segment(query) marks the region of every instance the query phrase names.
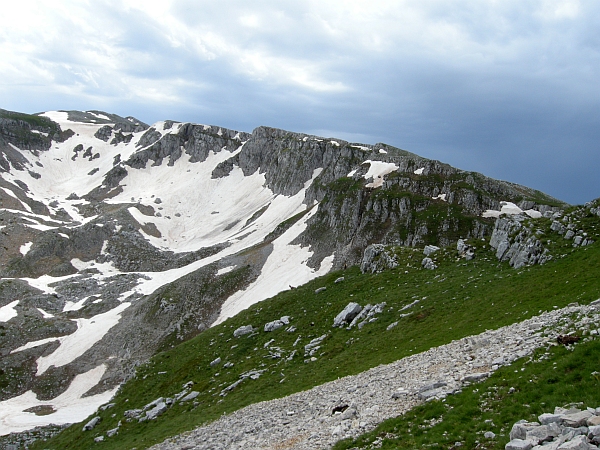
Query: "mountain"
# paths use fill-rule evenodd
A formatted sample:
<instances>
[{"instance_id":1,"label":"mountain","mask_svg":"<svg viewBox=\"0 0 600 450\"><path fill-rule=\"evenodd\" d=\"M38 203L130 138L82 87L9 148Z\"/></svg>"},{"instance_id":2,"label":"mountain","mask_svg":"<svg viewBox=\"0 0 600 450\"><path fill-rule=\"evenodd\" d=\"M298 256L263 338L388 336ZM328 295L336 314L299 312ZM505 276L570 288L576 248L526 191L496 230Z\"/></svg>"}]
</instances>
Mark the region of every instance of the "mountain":
<instances>
[{"instance_id":1,"label":"mountain","mask_svg":"<svg viewBox=\"0 0 600 450\"><path fill-rule=\"evenodd\" d=\"M468 172L384 144L366 145L261 127L249 133L214 126L166 121L149 126L136 119L97 111L61 111L30 115L0 110L0 387L0 433L29 430L33 426L81 421L112 397L121 383L135 376L136 368L158 352L172 349L263 300L285 291L294 292L311 280L361 264L364 271L396 270L401 259L394 249L463 246L463 255L470 260L476 241L489 240L496 257L518 268L552 259L552 240L541 235L534 220L542 220L545 230L584 248L593 243L591 230L560 220L567 205L536 190Z\"/></svg>"}]
</instances>

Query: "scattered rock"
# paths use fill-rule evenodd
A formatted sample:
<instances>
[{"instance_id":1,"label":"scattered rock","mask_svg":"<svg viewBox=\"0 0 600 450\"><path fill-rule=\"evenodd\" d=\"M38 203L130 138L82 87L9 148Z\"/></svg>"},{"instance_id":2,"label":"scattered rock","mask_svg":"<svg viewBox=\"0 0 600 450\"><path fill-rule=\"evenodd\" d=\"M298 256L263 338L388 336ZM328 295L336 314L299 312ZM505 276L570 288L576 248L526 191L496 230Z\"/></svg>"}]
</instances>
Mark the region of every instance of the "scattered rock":
<instances>
[{"instance_id":1,"label":"scattered rock","mask_svg":"<svg viewBox=\"0 0 600 450\"><path fill-rule=\"evenodd\" d=\"M427 256L428 256L437 251L440 250L440 247L433 245L425 245L423 253Z\"/></svg>"},{"instance_id":2,"label":"scattered rock","mask_svg":"<svg viewBox=\"0 0 600 450\"><path fill-rule=\"evenodd\" d=\"M437 268L437 266L431 258L427 257L423 259L421 263L422 267L429 270L433 270Z\"/></svg>"},{"instance_id":3,"label":"scattered rock","mask_svg":"<svg viewBox=\"0 0 600 450\"><path fill-rule=\"evenodd\" d=\"M306 345L305 346L305 357L307 356L311 356L319 349L322 342L327 336L327 334L325 334L321 336L312 340Z\"/></svg>"},{"instance_id":4,"label":"scattered rock","mask_svg":"<svg viewBox=\"0 0 600 450\"><path fill-rule=\"evenodd\" d=\"M234 337L238 337L249 334L253 333L254 329L253 329L252 325L246 325L238 328L233 332Z\"/></svg>"},{"instance_id":5,"label":"scattered rock","mask_svg":"<svg viewBox=\"0 0 600 450\"><path fill-rule=\"evenodd\" d=\"M354 302L350 302L334 319L333 327L338 327L351 323L354 318L361 312L362 308L360 305Z\"/></svg>"},{"instance_id":6,"label":"scattered rock","mask_svg":"<svg viewBox=\"0 0 600 450\"><path fill-rule=\"evenodd\" d=\"M97 416L93 418L84 426L82 431L86 431L91 430L101 421L101 417Z\"/></svg>"},{"instance_id":7,"label":"scattered rock","mask_svg":"<svg viewBox=\"0 0 600 450\"><path fill-rule=\"evenodd\" d=\"M221 359L222 358L218 357L216 359L210 362L210 366L213 367L221 363Z\"/></svg>"},{"instance_id":8,"label":"scattered rock","mask_svg":"<svg viewBox=\"0 0 600 450\"><path fill-rule=\"evenodd\" d=\"M264 325L264 331L267 332L271 332L284 326L285 324L279 319L268 323Z\"/></svg>"}]
</instances>

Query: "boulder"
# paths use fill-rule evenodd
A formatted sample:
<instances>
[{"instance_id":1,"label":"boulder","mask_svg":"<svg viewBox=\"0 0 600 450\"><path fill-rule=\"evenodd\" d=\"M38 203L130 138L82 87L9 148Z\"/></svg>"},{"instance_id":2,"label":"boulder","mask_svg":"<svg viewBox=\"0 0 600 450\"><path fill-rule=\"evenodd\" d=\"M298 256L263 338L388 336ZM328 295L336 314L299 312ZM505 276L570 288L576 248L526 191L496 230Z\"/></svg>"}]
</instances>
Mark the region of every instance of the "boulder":
<instances>
[{"instance_id":1,"label":"boulder","mask_svg":"<svg viewBox=\"0 0 600 450\"><path fill-rule=\"evenodd\" d=\"M441 248L434 245L425 245L423 253L427 256L439 250Z\"/></svg>"},{"instance_id":2,"label":"boulder","mask_svg":"<svg viewBox=\"0 0 600 450\"><path fill-rule=\"evenodd\" d=\"M585 410L587 411L582 411L577 413L571 414L567 414L562 417L561 422L564 426L575 428L585 426L587 419L593 415L589 411Z\"/></svg>"},{"instance_id":3,"label":"boulder","mask_svg":"<svg viewBox=\"0 0 600 450\"><path fill-rule=\"evenodd\" d=\"M435 264L431 258L427 257L423 259L421 263L422 267L429 270L433 270L437 268L436 264Z\"/></svg>"},{"instance_id":4,"label":"boulder","mask_svg":"<svg viewBox=\"0 0 600 450\"><path fill-rule=\"evenodd\" d=\"M398 265L396 256L387 251L384 245L380 244L372 244L367 247L364 252L360 267L362 273L371 273L380 272L386 269L395 269Z\"/></svg>"},{"instance_id":5,"label":"boulder","mask_svg":"<svg viewBox=\"0 0 600 450\"><path fill-rule=\"evenodd\" d=\"M531 441L519 439L513 439L507 443L505 447L505 450L530 450L533 448L533 444Z\"/></svg>"},{"instance_id":6,"label":"boulder","mask_svg":"<svg viewBox=\"0 0 600 450\"><path fill-rule=\"evenodd\" d=\"M533 422L521 421L514 424L510 432L509 436L511 440L525 440L527 432L532 429L540 425L539 423Z\"/></svg>"},{"instance_id":7,"label":"boulder","mask_svg":"<svg viewBox=\"0 0 600 450\"><path fill-rule=\"evenodd\" d=\"M271 332L284 326L286 324L280 320L278 319L276 320L268 323L264 325L264 331L267 332Z\"/></svg>"},{"instance_id":8,"label":"boulder","mask_svg":"<svg viewBox=\"0 0 600 450\"><path fill-rule=\"evenodd\" d=\"M254 330L252 326L253 325L246 325L238 328L233 332L234 337L239 337L244 335L251 334Z\"/></svg>"},{"instance_id":9,"label":"boulder","mask_svg":"<svg viewBox=\"0 0 600 450\"><path fill-rule=\"evenodd\" d=\"M531 429L526 432L526 440L534 441L537 443L541 443L549 441L560 434L560 428L556 425L541 425Z\"/></svg>"},{"instance_id":10,"label":"boulder","mask_svg":"<svg viewBox=\"0 0 600 450\"><path fill-rule=\"evenodd\" d=\"M563 415L561 414L555 414L545 413L538 416L538 418L539 422L543 425L547 425L551 423L554 423L559 422Z\"/></svg>"},{"instance_id":11,"label":"boulder","mask_svg":"<svg viewBox=\"0 0 600 450\"><path fill-rule=\"evenodd\" d=\"M218 357L216 359L210 362L210 366L213 367L221 363L221 359L222 358Z\"/></svg>"},{"instance_id":12,"label":"boulder","mask_svg":"<svg viewBox=\"0 0 600 450\"><path fill-rule=\"evenodd\" d=\"M333 327L339 327L351 323L354 318L362 311L362 307L358 304L354 302L350 302L334 319Z\"/></svg>"},{"instance_id":13,"label":"boulder","mask_svg":"<svg viewBox=\"0 0 600 450\"><path fill-rule=\"evenodd\" d=\"M590 447L585 436L581 435L573 437L573 439L563 443L558 447L558 450L590 450Z\"/></svg>"},{"instance_id":14,"label":"boulder","mask_svg":"<svg viewBox=\"0 0 600 450\"><path fill-rule=\"evenodd\" d=\"M167 405L163 402L158 402L155 407L151 409L146 412L146 420L153 420L164 413L168 409Z\"/></svg>"},{"instance_id":15,"label":"boulder","mask_svg":"<svg viewBox=\"0 0 600 450\"><path fill-rule=\"evenodd\" d=\"M600 426L600 416L598 415L594 415L587 419L586 424L589 427Z\"/></svg>"},{"instance_id":16,"label":"boulder","mask_svg":"<svg viewBox=\"0 0 600 450\"><path fill-rule=\"evenodd\" d=\"M190 401L198 397L199 393L198 391L192 391L181 399L180 402L183 402Z\"/></svg>"},{"instance_id":17,"label":"boulder","mask_svg":"<svg viewBox=\"0 0 600 450\"><path fill-rule=\"evenodd\" d=\"M97 416L93 418L84 426L82 431L86 431L91 430L101 421L101 417Z\"/></svg>"}]
</instances>

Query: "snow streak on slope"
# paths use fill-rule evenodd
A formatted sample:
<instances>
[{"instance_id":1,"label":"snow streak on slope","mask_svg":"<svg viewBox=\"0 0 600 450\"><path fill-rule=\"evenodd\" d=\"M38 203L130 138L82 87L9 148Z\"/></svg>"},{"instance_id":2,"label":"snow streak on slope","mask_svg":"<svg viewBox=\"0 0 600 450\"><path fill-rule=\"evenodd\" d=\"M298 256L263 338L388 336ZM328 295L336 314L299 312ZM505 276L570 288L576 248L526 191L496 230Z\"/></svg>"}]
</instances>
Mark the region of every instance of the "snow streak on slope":
<instances>
[{"instance_id":1,"label":"snow streak on slope","mask_svg":"<svg viewBox=\"0 0 600 450\"><path fill-rule=\"evenodd\" d=\"M18 304L20 300L16 300L0 308L0 322L7 322L11 319L15 317L17 317L18 314L15 308Z\"/></svg>"},{"instance_id":2,"label":"snow streak on slope","mask_svg":"<svg viewBox=\"0 0 600 450\"><path fill-rule=\"evenodd\" d=\"M307 266L306 262L312 255L308 248L290 244L305 230L307 221L316 213L317 208L314 208L300 221L295 224L277 239L273 243L273 251L267 260L257 280L244 290L238 292L232 296L223 304L220 315L214 326L233 316L252 305L275 295L294 286L302 285L315 278L324 275L331 269L333 262L333 256L325 258L322 262L320 268L316 271Z\"/></svg>"},{"instance_id":3,"label":"snow streak on slope","mask_svg":"<svg viewBox=\"0 0 600 450\"><path fill-rule=\"evenodd\" d=\"M52 423L58 425L77 422L93 413L100 406L108 402L116 392L118 388L106 391L100 394L85 397L81 397L98 383L106 371L106 365L101 365L83 374L77 375L63 394L49 401L38 400L36 394L31 391L5 401L0 401L0 435L23 431L39 426L44 426ZM47 415L37 415L33 412L25 412L29 409L42 406L53 407L54 413Z\"/></svg>"},{"instance_id":4,"label":"snow streak on slope","mask_svg":"<svg viewBox=\"0 0 600 450\"><path fill-rule=\"evenodd\" d=\"M130 306L130 303L122 303L121 305L105 313L94 316L88 319L82 318L76 319L77 329L74 333L60 337L50 338L30 342L10 352L10 354L39 346L50 342L59 341L60 345L54 352L49 355L38 358L37 363L38 368L36 376L42 375L46 370L52 366L59 367L68 364L83 354L97 342L114 326L118 323L122 312Z\"/></svg>"}]
</instances>

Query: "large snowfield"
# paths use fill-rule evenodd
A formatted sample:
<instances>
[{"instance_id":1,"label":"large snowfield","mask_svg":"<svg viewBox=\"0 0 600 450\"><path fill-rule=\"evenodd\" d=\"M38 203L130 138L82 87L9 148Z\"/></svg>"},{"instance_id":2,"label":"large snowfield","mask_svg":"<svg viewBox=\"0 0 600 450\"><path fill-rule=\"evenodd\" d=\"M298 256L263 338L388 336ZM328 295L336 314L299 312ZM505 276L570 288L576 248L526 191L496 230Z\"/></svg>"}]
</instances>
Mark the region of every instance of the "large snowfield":
<instances>
[{"instance_id":1,"label":"large snowfield","mask_svg":"<svg viewBox=\"0 0 600 450\"><path fill-rule=\"evenodd\" d=\"M37 359L37 377L49 369L69 364L89 350L118 324L122 314L132 303L131 295L149 295L157 289L205 266L258 244L283 221L310 208L302 218L273 242L273 248L258 278L250 285L230 297L223 306L217 324L248 307L293 286L299 286L330 271L333 263L333 254L324 259L316 270L308 266L311 250L291 243L306 227L306 222L318 211L318 205L305 205L304 200L306 190L323 169L317 169L301 191L292 196L276 195L265 185L265 175L258 172L247 176L236 166L226 178L211 178L215 166L242 151L244 142L233 153L225 149L210 153L204 162L192 163L185 152L174 164L151 165L140 169L127 168L128 176L121 182L122 192L105 201L111 204L126 204L132 217L142 226L154 226L161 236L139 232L156 248L177 253L188 252L224 243L229 244L220 252L177 269L141 273L137 285L120 296L121 303L115 308L92 317L75 319L77 330L69 335L29 342L10 351L16 353L54 341L60 343L53 352ZM102 184L117 155L124 161L143 148L136 146L144 132L132 133L131 142L112 145L93 136L104 124L70 122L67 112L48 112L46 116L59 123L63 130L70 129L76 134L61 143L53 142L48 152L22 152L29 161L27 171L12 170L1 177L13 184L26 183L28 197L45 205L52 214L63 209L73 218L73 222L64 222L34 213L9 190L4 189L22 207L13 211L27 218L29 227L38 231L56 230L60 227L75 228L95 220L96 216L84 217L78 207L88 202L80 198ZM0 402L0 435L26 430L36 426L76 422L82 420L111 398L115 391L83 397L103 376L107 367L101 365L87 373L78 375L64 393L49 401L39 401L32 391ZM91 277L101 282L120 273L112 264L74 259L70 262L78 271L92 267L98 271ZM53 284L76 276L53 277L45 275L38 278L20 278L46 294L56 294ZM374 176L374 187L381 186L383 176L398 168L372 161L368 176ZM0 308L0 322L8 322L19 315L19 300ZM63 312L80 310L89 299L85 297L65 304ZM160 134L177 133L182 124L176 124L165 131L163 122L153 125ZM27 409L44 406L52 406L54 413L38 416ZM32 241L21 243L20 251L24 256L31 250ZM154 215L144 215L136 205L154 208ZM39 309L45 319L51 319L53 315ZM74 154L74 147L83 145L83 151ZM91 146L91 158L82 155ZM263 211L254 221L248 222L258 211ZM29 171L39 175L32 178Z\"/></svg>"}]
</instances>

